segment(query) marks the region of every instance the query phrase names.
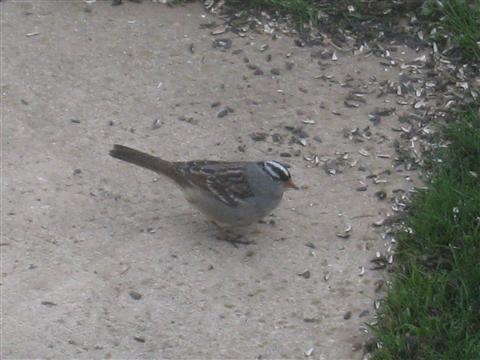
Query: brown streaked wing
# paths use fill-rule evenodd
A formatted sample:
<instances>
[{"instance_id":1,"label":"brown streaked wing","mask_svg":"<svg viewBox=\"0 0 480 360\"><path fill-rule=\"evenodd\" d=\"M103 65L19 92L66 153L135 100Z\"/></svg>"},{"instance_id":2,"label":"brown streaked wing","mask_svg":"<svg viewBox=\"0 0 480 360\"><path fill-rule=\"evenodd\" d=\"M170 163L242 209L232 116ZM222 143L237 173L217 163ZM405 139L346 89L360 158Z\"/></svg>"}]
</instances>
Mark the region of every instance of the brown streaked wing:
<instances>
[{"instance_id":1,"label":"brown streaked wing","mask_svg":"<svg viewBox=\"0 0 480 360\"><path fill-rule=\"evenodd\" d=\"M180 166L181 170L189 181L191 185L196 186L212 193L219 200L232 207L238 207L241 202L254 195L244 174L243 169L245 163L241 162L237 163L206 161L195 161L184 163Z\"/></svg>"}]
</instances>

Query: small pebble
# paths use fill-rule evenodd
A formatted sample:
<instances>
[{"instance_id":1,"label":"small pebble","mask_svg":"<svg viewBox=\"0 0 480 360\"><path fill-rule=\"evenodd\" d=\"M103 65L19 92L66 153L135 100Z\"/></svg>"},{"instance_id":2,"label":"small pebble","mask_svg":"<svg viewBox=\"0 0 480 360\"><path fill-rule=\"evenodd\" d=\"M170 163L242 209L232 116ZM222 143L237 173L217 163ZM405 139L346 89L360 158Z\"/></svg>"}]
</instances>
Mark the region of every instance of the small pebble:
<instances>
[{"instance_id":1,"label":"small pebble","mask_svg":"<svg viewBox=\"0 0 480 360\"><path fill-rule=\"evenodd\" d=\"M272 134L272 141L275 143L281 143L283 139L282 135L277 133L273 133L275 134Z\"/></svg>"},{"instance_id":2,"label":"small pebble","mask_svg":"<svg viewBox=\"0 0 480 360\"><path fill-rule=\"evenodd\" d=\"M58 305L57 304L53 302L49 301L42 301L41 304L49 307L54 306Z\"/></svg>"},{"instance_id":3,"label":"small pebble","mask_svg":"<svg viewBox=\"0 0 480 360\"><path fill-rule=\"evenodd\" d=\"M300 276L306 279L309 279L311 275L310 271L309 270L305 270L304 272L298 274L298 276Z\"/></svg>"},{"instance_id":4,"label":"small pebble","mask_svg":"<svg viewBox=\"0 0 480 360\"><path fill-rule=\"evenodd\" d=\"M271 74L276 76L280 75L280 70L277 68L273 68L270 70Z\"/></svg>"},{"instance_id":5,"label":"small pebble","mask_svg":"<svg viewBox=\"0 0 480 360\"><path fill-rule=\"evenodd\" d=\"M217 115L218 118L222 118L226 116L229 112L228 109L224 108L225 109L220 110Z\"/></svg>"},{"instance_id":6,"label":"small pebble","mask_svg":"<svg viewBox=\"0 0 480 360\"><path fill-rule=\"evenodd\" d=\"M385 199L387 195L386 192L381 190L382 191L377 191L375 194L376 197L381 200Z\"/></svg>"},{"instance_id":7,"label":"small pebble","mask_svg":"<svg viewBox=\"0 0 480 360\"><path fill-rule=\"evenodd\" d=\"M285 68L288 70L292 70L294 66L295 63L293 61L289 61L285 63Z\"/></svg>"},{"instance_id":8,"label":"small pebble","mask_svg":"<svg viewBox=\"0 0 480 360\"><path fill-rule=\"evenodd\" d=\"M347 311L344 315L343 317L345 320L349 320L351 317L352 313L351 311Z\"/></svg>"},{"instance_id":9,"label":"small pebble","mask_svg":"<svg viewBox=\"0 0 480 360\"><path fill-rule=\"evenodd\" d=\"M294 42L295 45L299 47L304 47L306 45L305 42L299 39L295 39Z\"/></svg>"},{"instance_id":10,"label":"small pebble","mask_svg":"<svg viewBox=\"0 0 480 360\"><path fill-rule=\"evenodd\" d=\"M140 300L142 297L143 296L139 293L135 291L130 291L129 294L132 299L136 300Z\"/></svg>"}]
</instances>

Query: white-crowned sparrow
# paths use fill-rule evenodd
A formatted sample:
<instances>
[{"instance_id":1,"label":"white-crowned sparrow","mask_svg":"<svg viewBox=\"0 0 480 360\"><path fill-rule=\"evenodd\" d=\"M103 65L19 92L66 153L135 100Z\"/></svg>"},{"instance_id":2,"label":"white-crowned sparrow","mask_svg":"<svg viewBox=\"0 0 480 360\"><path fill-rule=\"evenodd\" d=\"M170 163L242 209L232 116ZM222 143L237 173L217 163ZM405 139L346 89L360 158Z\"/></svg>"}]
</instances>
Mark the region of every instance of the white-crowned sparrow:
<instances>
[{"instance_id":1,"label":"white-crowned sparrow","mask_svg":"<svg viewBox=\"0 0 480 360\"><path fill-rule=\"evenodd\" d=\"M113 157L154 171L167 176L180 186L187 200L205 214L207 218L221 229L245 226L258 221L268 214L279 205L285 190L291 188L298 189L291 180L291 176L285 165L275 161L247 162L199 161L177 162L170 162L162 159L128 147L116 144L110 152Z\"/></svg>"}]
</instances>

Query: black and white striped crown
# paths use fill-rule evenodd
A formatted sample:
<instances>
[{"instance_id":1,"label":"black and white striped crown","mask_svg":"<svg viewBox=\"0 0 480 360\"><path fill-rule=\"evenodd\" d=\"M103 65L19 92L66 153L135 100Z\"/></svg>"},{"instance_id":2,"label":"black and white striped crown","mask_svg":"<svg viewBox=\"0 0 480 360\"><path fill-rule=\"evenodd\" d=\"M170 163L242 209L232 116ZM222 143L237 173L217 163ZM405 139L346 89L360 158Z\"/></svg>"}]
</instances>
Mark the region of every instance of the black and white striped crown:
<instances>
[{"instance_id":1,"label":"black and white striped crown","mask_svg":"<svg viewBox=\"0 0 480 360\"><path fill-rule=\"evenodd\" d=\"M276 161L267 161L263 163L263 168L273 179L283 181L289 181L291 177L291 176L286 166Z\"/></svg>"}]
</instances>

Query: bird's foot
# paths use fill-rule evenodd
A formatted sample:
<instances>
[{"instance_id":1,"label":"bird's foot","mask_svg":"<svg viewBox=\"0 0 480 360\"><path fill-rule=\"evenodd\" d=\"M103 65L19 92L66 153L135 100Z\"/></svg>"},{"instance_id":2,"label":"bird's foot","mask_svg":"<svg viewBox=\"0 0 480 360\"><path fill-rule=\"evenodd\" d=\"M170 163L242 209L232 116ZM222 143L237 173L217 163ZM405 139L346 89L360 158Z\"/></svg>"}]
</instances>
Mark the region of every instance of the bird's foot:
<instances>
[{"instance_id":1,"label":"bird's foot","mask_svg":"<svg viewBox=\"0 0 480 360\"><path fill-rule=\"evenodd\" d=\"M249 240L243 239L243 235L239 234L234 234L230 231L220 226L214 222L212 220L212 223L216 226L218 230L218 235L217 233L216 237L218 240L222 240L228 242L234 246L234 247L238 248L238 244L247 245L253 244L256 242Z\"/></svg>"},{"instance_id":2,"label":"bird's foot","mask_svg":"<svg viewBox=\"0 0 480 360\"><path fill-rule=\"evenodd\" d=\"M255 241L251 240L243 239L243 235L236 235L234 236L230 236L225 240L228 242L233 246L237 248L238 248L238 244L245 245L250 245L255 244Z\"/></svg>"}]
</instances>

